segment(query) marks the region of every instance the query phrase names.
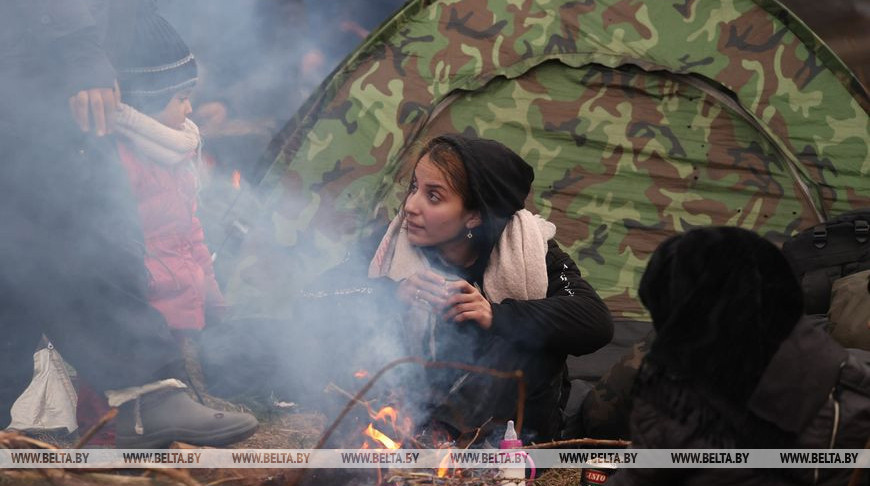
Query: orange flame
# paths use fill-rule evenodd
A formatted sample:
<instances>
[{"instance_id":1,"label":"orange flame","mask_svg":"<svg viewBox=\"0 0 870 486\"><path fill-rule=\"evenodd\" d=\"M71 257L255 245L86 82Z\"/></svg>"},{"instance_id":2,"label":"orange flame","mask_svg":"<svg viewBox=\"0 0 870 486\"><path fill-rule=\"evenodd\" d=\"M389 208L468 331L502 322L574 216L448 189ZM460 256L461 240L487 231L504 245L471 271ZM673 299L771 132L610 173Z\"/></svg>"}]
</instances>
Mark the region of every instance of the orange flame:
<instances>
[{"instance_id":1,"label":"orange flame","mask_svg":"<svg viewBox=\"0 0 870 486\"><path fill-rule=\"evenodd\" d=\"M398 413L394 408L389 406L385 406L378 411L372 418L375 420L385 420L387 417L394 425L397 421Z\"/></svg>"},{"instance_id":2,"label":"orange flame","mask_svg":"<svg viewBox=\"0 0 870 486\"><path fill-rule=\"evenodd\" d=\"M377 429L370 423L366 430L365 429L364 434L370 437L374 440L380 443L389 449L397 449L401 447L401 444L394 441L389 437Z\"/></svg>"},{"instance_id":3,"label":"orange flame","mask_svg":"<svg viewBox=\"0 0 870 486\"><path fill-rule=\"evenodd\" d=\"M437 470L436 475L438 478L442 478L446 477L447 473L450 468L450 449L448 449L447 452L442 459L439 464L439 468Z\"/></svg>"},{"instance_id":4,"label":"orange flame","mask_svg":"<svg viewBox=\"0 0 870 486\"><path fill-rule=\"evenodd\" d=\"M363 379L367 377L368 377L368 371L367 371L363 369L357 371L352 375L356 378L359 379Z\"/></svg>"},{"instance_id":5,"label":"orange flame","mask_svg":"<svg viewBox=\"0 0 870 486\"><path fill-rule=\"evenodd\" d=\"M240 189L241 185L241 174L239 170L234 170L232 174L232 185L234 189Z\"/></svg>"}]
</instances>

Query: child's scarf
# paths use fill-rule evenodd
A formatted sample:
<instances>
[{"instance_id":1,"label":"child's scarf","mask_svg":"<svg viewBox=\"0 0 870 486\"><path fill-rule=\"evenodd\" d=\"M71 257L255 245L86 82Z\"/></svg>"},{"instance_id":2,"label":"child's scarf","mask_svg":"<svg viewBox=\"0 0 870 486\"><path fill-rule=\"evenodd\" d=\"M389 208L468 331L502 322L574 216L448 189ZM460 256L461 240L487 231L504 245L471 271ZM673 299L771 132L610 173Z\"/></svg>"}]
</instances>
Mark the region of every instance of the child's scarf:
<instances>
[{"instance_id":1,"label":"child's scarf","mask_svg":"<svg viewBox=\"0 0 870 486\"><path fill-rule=\"evenodd\" d=\"M490 302L499 303L506 299L529 300L546 298L548 284L546 258L548 241L555 236L556 226L523 208L514 214L507 224L489 260L484 272L482 293ZM419 248L412 245L408 238L404 213L400 213L391 223L377 250L369 268L369 278L387 277L395 281L401 281L416 273L430 268L430 264ZM434 355L433 331L438 320L431 308L420 313L419 305L414 307L406 325L407 338L412 353L427 352ZM428 350L418 349L429 336Z\"/></svg>"},{"instance_id":2,"label":"child's scarf","mask_svg":"<svg viewBox=\"0 0 870 486\"><path fill-rule=\"evenodd\" d=\"M115 130L129 140L138 151L150 160L166 165L175 165L195 158L201 140L198 128L190 119L186 119L181 130L177 130L164 125L155 119L138 111L131 107L122 103L116 115L114 122Z\"/></svg>"}]
</instances>

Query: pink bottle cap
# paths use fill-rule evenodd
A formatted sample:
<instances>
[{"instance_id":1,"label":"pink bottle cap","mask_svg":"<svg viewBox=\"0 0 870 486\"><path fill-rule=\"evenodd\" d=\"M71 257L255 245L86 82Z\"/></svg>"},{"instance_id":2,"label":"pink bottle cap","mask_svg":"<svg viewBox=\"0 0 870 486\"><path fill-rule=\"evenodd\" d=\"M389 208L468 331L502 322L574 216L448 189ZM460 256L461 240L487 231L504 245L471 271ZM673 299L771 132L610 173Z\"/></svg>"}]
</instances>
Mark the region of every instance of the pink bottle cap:
<instances>
[{"instance_id":1,"label":"pink bottle cap","mask_svg":"<svg viewBox=\"0 0 870 486\"><path fill-rule=\"evenodd\" d=\"M519 448L523 446L522 440L517 439L511 440L501 440L499 443L499 449L506 449Z\"/></svg>"}]
</instances>

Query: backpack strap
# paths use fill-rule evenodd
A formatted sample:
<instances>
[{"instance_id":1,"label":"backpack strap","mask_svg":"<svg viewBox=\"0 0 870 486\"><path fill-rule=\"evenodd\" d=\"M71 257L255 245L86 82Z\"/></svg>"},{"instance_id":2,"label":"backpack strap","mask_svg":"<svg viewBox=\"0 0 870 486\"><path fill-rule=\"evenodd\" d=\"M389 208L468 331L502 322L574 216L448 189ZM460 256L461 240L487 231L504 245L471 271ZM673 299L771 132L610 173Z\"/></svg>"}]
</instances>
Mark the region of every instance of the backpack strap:
<instances>
[{"instance_id":1,"label":"backpack strap","mask_svg":"<svg viewBox=\"0 0 870 486\"><path fill-rule=\"evenodd\" d=\"M862 244L866 242L870 239L870 223L866 220L858 220L856 219L853 223L854 227L855 237L858 242Z\"/></svg>"},{"instance_id":2,"label":"backpack strap","mask_svg":"<svg viewBox=\"0 0 870 486\"><path fill-rule=\"evenodd\" d=\"M821 224L813 227L812 239L814 247L820 249L824 248L827 244L827 228L825 224Z\"/></svg>"},{"instance_id":3,"label":"backpack strap","mask_svg":"<svg viewBox=\"0 0 870 486\"><path fill-rule=\"evenodd\" d=\"M839 380L839 385L852 390L862 395L870 396L870 352L862 350L850 349L849 354L841 369Z\"/></svg>"},{"instance_id":4,"label":"backpack strap","mask_svg":"<svg viewBox=\"0 0 870 486\"><path fill-rule=\"evenodd\" d=\"M823 267L807 272L801 279L801 285L804 297L804 307L807 314L827 314L831 301L832 281L840 277L840 271L839 267Z\"/></svg>"}]
</instances>

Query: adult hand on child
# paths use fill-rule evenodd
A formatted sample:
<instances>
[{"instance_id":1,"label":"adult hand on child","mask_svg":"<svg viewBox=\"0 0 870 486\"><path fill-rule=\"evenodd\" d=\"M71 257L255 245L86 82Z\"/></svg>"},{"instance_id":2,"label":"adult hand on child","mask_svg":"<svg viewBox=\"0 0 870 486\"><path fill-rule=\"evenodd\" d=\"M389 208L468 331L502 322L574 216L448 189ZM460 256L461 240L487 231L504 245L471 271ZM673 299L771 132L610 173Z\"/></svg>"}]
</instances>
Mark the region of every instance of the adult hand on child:
<instances>
[{"instance_id":1,"label":"adult hand on child","mask_svg":"<svg viewBox=\"0 0 870 486\"><path fill-rule=\"evenodd\" d=\"M80 91L68 99L72 115L78 125L83 132L90 131L92 119L96 135L101 136L112 131L110 120L120 105L120 92L116 80L114 88L94 88Z\"/></svg>"},{"instance_id":2,"label":"adult hand on child","mask_svg":"<svg viewBox=\"0 0 870 486\"><path fill-rule=\"evenodd\" d=\"M492 325L492 305L481 293L478 288L473 286L466 281L460 280L448 284L447 289L450 295L446 302L446 311L444 315L444 320L452 320L456 322L475 321L483 330L489 330Z\"/></svg>"},{"instance_id":3,"label":"adult hand on child","mask_svg":"<svg viewBox=\"0 0 870 486\"><path fill-rule=\"evenodd\" d=\"M400 300L409 305L413 305L423 303L427 303L435 309L442 309L447 301L448 293L445 279L440 275L430 270L419 272L404 280L400 284L397 291L398 296Z\"/></svg>"}]
</instances>

